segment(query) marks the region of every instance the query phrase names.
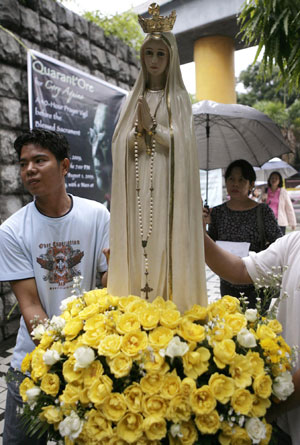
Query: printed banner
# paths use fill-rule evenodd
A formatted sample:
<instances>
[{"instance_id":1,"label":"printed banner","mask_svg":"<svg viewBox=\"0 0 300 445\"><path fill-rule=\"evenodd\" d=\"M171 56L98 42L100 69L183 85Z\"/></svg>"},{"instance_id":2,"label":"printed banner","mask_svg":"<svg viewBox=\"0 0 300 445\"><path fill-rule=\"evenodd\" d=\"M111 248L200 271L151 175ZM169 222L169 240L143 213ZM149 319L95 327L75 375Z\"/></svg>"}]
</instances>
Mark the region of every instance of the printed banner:
<instances>
[{"instance_id":1,"label":"printed banner","mask_svg":"<svg viewBox=\"0 0 300 445\"><path fill-rule=\"evenodd\" d=\"M28 83L30 128L52 130L64 134L68 140L71 148L71 161L70 170L66 178L67 191L72 194L96 200L103 203L109 208L110 198L112 163L111 154L111 145L112 137L119 115L121 105L127 93L126 91L43 54L30 50L28 54Z\"/></svg>"}]
</instances>

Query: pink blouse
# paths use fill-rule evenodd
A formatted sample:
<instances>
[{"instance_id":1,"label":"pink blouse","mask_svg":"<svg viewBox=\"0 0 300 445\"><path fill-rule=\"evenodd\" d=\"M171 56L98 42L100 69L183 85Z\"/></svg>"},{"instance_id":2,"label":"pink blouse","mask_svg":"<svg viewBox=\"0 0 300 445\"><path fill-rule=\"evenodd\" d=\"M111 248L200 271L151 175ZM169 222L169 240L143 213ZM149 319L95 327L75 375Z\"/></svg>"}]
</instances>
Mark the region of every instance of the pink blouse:
<instances>
[{"instance_id":1,"label":"pink blouse","mask_svg":"<svg viewBox=\"0 0 300 445\"><path fill-rule=\"evenodd\" d=\"M274 193L271 188L268 188L268 194L267 203L269 206L273 211L276 218L277 220L278 218L278 209L280 192L280 188L277 188L277 189Z\"/></svg>"}]
</instances>

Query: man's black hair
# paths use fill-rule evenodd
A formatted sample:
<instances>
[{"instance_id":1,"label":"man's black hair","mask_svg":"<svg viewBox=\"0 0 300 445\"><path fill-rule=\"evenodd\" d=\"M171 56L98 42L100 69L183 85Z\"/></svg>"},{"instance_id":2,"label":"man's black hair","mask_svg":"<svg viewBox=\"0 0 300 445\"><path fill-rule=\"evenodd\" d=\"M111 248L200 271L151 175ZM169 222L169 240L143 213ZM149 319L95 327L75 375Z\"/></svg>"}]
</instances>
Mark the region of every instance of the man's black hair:
<instances>
[{"instance_id":1,"label":"man's black hair","mask_svg":"<svg viewBox=\"0 0 300 445\"><path fill-rule=\"evenodd\" d=\"M26 131L16 139L14 143L14 147L20 160L22 147L31 144L38 146L42 148L47 149L54 155L57 161L61 161L66 158L70 159L70 149L69 144L66 138L61 134L54 131L51 131L35 129L34 130Z\"/></svg>"},{"instance_id":2,"label":"man's black hair","mask_svg":"<svg viewBox=\"0 0 300 445\"><path fill-rule=\"evenodd\" d=\"M278 188L282 188L283 186L283 179L281 174L277 171L273 171L269 176L267 184L271 189L271 185L270 180L272 175L277 175L279 178L279 183Z\"/></svg>"},{"instance_id":3,"label":"man's black hair","mask_svg":"<svg viewBox=\"0 0 300 445\"><path fill-rule=\"evenodd\" d=\"M232 170L232 169L236 167L241 169L242 175L244 179L249 180L250 183L255 182L256 178L256 174L255 171L252 166L249 162L243 159L238 159L240 160L236 160L229 164L229 165L226 170L225 175L225 180L227 180L231 174Z\"/></svg>"}]
</instances>

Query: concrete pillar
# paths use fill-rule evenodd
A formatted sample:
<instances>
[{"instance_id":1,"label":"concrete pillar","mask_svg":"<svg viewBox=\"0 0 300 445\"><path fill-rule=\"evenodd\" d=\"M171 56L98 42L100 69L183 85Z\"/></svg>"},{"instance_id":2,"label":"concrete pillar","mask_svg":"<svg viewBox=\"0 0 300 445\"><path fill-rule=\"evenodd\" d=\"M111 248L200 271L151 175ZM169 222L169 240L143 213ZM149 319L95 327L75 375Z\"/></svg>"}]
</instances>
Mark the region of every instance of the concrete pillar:
<instances>
[{"instance_id":1,"label":"concrete pillar","mask_svg":"<svg viewBox=\"0 0 300 445\"><path fill-rule=\"evenodd\" d=\"M194 57L196 73L196 98L198 101L203 100L211 100L222 103L236 103L234 67L234 41L231 37L219 36L211 36L207 37L203 37L196 41L194 47Z\"/></svg>"}]
</instances>

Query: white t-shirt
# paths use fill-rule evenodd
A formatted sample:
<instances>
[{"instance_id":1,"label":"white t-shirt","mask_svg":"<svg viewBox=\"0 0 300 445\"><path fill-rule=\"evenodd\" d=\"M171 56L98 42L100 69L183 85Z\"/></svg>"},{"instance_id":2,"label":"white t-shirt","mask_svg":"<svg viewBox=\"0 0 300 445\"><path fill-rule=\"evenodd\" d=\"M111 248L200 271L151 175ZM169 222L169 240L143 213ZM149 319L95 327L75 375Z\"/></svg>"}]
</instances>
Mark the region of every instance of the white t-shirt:
<instances>
[{"instance_id":1,"label":"white t-shirt","mask_svg":"<svg viewBox=\"0 0 300 445\"><path fill-rule=\"evenodd\" d=\"M272 272L272 266L289 266L284 273L282 281L282 292L286 291L289 297L280 302L278 318L283 327L283 336L290 346L296 345L300 345L300 325L299 321L300 311L300 232L296 231L276 240L268 249L258 253L250 253L250 257L242 258L245 264L252 281L261 276L268 278L267 272ZM300 408L296 408L280 418L279 425L291 435L294 445L300 445ZM295 369L300 368L300 356L299 356L297 365Z\"/></svg>"},{"instance_id":2,"label":"white t-shirt","mask_svg":"<svg viewBox=\"0 0 300 445\"><path fill-rule=\"evenodd\" d=\"M97 271L103 272L107 270L106 259L102 252L103 248L108 247L109 239L109 211L99 202L73 196L73 208L65 215L58 218L47 217L39 212L33 202L20 209L3 223L0 228L0 281L9 281L35 277L39 296L43 307L49 318L60 313L60 304L63 299L71 295L74 276L83 275L82 290L90 290L95 287ZM19 369L24 356L35 347L29 335L22 316L11 364L12 367Z\"/></svg>"}]
</instances>

